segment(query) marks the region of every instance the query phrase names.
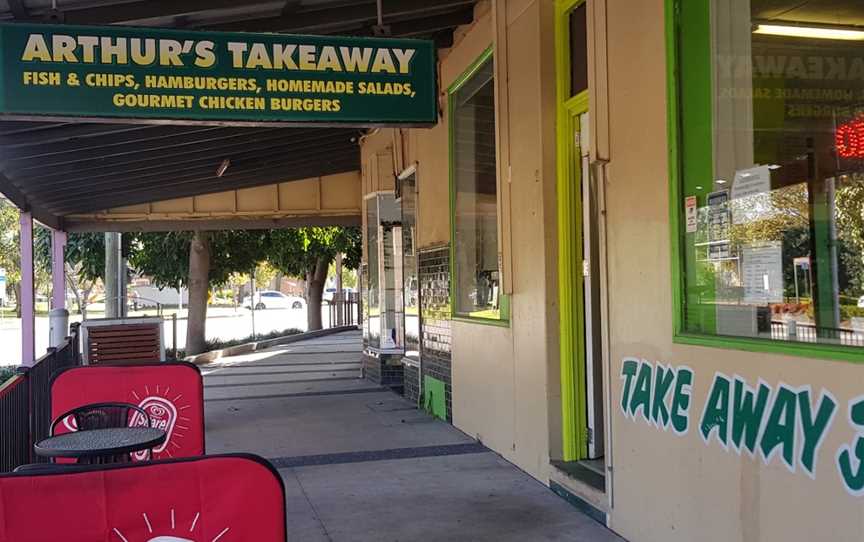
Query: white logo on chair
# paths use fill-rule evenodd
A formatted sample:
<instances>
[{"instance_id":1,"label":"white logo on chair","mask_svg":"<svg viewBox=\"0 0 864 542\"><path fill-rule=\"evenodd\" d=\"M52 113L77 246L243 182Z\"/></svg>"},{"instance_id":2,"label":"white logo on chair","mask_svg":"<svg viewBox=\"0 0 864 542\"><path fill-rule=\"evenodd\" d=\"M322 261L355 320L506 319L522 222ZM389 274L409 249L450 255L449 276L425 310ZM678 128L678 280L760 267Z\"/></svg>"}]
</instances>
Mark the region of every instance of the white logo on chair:
<instances>
[{"instance_id":1,"label":"white logo on chair","mask_svg":"<svg viewBox=\"0 0 864 542\"><path fill-rule=\"evenodd\" d=\"M138 404L150 417L151 427L166 431L166 438L165 442L152 450L154 454L163 453L168 457L174 457L172 452L181 448L177 441L182 440L189 428L191 421L188 417L183 415L183 411L192 408L183 398L183 394L169 394L170 388L162 388L157 385L154 391L148 386L144 386L143 394L132 390L131 395ZM63 420L62 425L69 432L78 431L77 421L74 416L70 415ZM141 427L147 425L144 418L139 412L133 412L129 425L131 427ZM146 460L150 454L146 451L132 453L134 460Z\"/></svg>"},{"instance_id":2,"label":"white logo on chair","mask_svg":"<svg viewBox=\"0 0 864 542\"><path fill-rule=\"evenodd\" d=\"M144 528L131 526L111 529L112 541L116 540L120 542L135 542L139 540L143 542L196 542L200 539L204 542L228 542L230 527L224 527L214 538L205 540L191 533L201 530L199 520L201 516L200 511L190 521L175 516L175 509L170 509L170 516L160 516L164 517L163 521L156 521L155 516L152 521L146 512L142 514ZM188 538L162 533L180 531L187 536L195 538ZM133 531L143 530L146 528L145 538L141 539ZM170 525L168 522L170 517Z\"/></svg>"},{"instance_id":3,"label":"white logo on chair","mask_svg":"<svg viewBox=\"0 0 864 542\"><path fill-rule=\"evenodd\" d=\"M74 432L78 430L76 418L72 415L69 415L63 420L63 424L69 432Z\"/></svg>"},{"instance_id":4,"label":"white logo on chair","mask_svg":"<svg viewBox=\"0 0 864 542\"><path fill-rule=\"evenodd\" d=\"M173 403L163 397L153 396L148 396L140 402L139 407L145 411L150 418L150 423L151 427L165 431L167 436L165 442L152 450L154 454L162 452L166 449L172 436L177 420L177 410ZM137 427L146 426L146 420L139 412L135 412L130 422L130 427ZM146 451L134 453L134 459L141 460L147 459L149 453Z\"/></svg>"}]
</instances>

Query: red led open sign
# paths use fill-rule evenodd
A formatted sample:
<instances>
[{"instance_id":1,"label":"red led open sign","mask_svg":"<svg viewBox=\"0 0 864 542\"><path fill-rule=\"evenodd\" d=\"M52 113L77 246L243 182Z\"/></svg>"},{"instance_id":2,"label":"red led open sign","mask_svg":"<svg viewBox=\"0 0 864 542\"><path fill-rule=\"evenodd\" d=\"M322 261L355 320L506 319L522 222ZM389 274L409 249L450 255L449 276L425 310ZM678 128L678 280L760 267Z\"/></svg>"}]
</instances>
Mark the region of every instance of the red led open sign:
<instances>
[{"instance_id":1,"label":"red led open sign","mask_svg":"<svg viewBox=\"0 0 864 542\"><path fill-rule=\"evenodd\" d=\"M855 119L838 127L835 134L835 141L838 154L841 158L852 159L864 159L864 116L860 116Z\"/></svg>"}]
</instances>

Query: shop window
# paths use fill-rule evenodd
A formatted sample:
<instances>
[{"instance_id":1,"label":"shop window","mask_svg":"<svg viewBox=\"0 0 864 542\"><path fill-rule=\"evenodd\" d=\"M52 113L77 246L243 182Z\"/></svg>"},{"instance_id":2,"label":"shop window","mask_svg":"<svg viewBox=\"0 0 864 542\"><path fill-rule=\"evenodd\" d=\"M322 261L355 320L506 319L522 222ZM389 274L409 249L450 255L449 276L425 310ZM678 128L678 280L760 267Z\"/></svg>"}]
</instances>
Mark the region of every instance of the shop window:
<instances>
[{"instance_id":1,"label":"shop window","mask_svg":"<svg viewBox=\"0 0 864 542\"><path fill-rule=\"evenodd\" d=\"M674 90L679 102L676 127L680 162L678 188L674 191L678 216L682 295L678 324L680 335L737 337L746 343L807 352L805 345L855 356L854 347L864 347L864 31L864 4L837 0L814 2L778 2L774 0L716 0L708 2L679 1L680 17L676 51L680 72Z\"/></svg>"},{"instance_id":2,"label":"shop window","mask_svg":"<svg viewBox=\"0 0 864 542\"><path fill-rule=\"evenodd\" d=\"M405 331L405 357L415 360L419 360L420 339L420 300L418 263L416 247L417 204L416 181L416 173L412 171L398 178L398 193L401 206L402 219L403 287Z\"/></svg>"},{"instance_id":3,"label":"shop window","mask_svg":"<svg viewBox=\"0 0 864 542\"><path fill-rule=\"evenodd\" d=\"M494 80L492 56L487 53L450 91L451 184L453 220L452 245L454 273L453 289L454 315L491 320L502 320L500 284L501 280L498 239L498 193L496 165Z\"/></svg>"},{"instance_id":4,"label":"shop window","mask_svg":"<svg viewBox=\"0 0 864 542\"><path fill-rule=\"evenodd\" d=\"M366 341L369 348L380 353L403 353L404 335L402 283L402 246L403 240L399 208L392 193L380 193L369 195L365 201L366 211L366 222L367 264L364 270L364 282L366 286L365 305L365 322Z\"/></svg>"}]
</instances>

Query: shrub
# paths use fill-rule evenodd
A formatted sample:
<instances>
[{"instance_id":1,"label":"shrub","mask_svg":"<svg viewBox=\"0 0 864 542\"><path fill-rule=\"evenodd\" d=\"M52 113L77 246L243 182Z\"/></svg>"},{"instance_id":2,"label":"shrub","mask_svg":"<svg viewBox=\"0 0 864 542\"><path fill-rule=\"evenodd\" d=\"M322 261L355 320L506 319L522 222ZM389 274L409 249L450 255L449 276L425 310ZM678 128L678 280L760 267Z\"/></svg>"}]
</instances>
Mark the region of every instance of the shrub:
<instances>
[{"instance_id":1,"label":"shrub","mask_svg":"<svg viewBox=\"0 0 864 542\"><path fill-rule=\"evenodd\" d=\"M252 342L260 341L299 334L301 330L293 328L289 328L281 331L275 331L265 334L250 335L242 339L223 341L216 339L207 341L207 345L205 352L219 350ZM172 349L168 349L165 356L169 359L182 359L186 356L185 351L180 349L176 352Z\"/></svg>"},{"instance_id":2,"label":"shrub","mask_svg":"<svg viewBox=\"0 0 864 542\"><path fill-rule=\"evenodd\" d=\"M0 366L0 385L1 385L16 374L16 366Z\"/></svg>"}]
</instances>

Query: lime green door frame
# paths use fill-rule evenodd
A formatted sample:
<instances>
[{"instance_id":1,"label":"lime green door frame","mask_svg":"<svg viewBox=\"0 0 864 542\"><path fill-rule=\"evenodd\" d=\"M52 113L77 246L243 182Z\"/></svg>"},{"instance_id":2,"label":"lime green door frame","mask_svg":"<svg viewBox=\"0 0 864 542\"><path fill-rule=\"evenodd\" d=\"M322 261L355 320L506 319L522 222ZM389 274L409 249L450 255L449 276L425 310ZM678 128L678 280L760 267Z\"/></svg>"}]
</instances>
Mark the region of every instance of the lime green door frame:
<instances>
[{"instance_id":1,"label":"lime green door frame","mask_svg":"<svg viewBox=\"0 0 864 542\"><path fill-rule=\"evenodd\" d=\"M587 90L576 96L570 97L570 12L587 0L557 0L555 9L556 45L557 133L557 208L559 248L558 258L560 322L560 352L563 461L574 461L586 458L588 451L584 316L584 301L582 269L583 251L582 241L581 156L576 137L581 131L580 116L590 110Z\"/></svg>"}]
</instances>

